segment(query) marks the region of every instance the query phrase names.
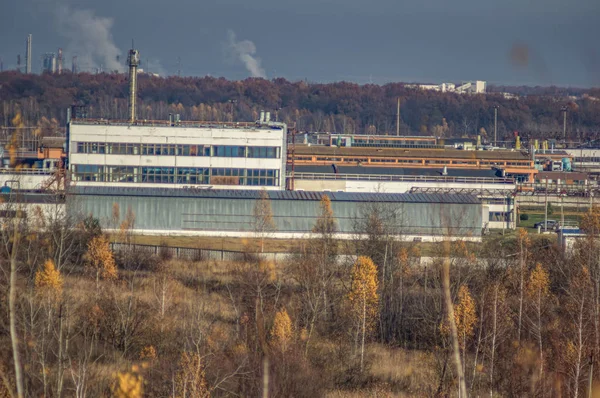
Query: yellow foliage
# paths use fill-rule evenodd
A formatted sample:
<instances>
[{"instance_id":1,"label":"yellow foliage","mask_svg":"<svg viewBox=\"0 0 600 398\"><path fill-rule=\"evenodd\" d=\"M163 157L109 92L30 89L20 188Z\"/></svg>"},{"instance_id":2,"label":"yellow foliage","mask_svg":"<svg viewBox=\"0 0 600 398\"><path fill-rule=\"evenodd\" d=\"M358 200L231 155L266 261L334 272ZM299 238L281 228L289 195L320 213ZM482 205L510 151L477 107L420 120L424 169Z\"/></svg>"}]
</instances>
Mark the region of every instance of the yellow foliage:
<instances>
[{"instance_id":1,"label":"yellow foliage","mask_svg":"<svg viewBox=\"0 0 600 398\"><path fill-rule=\"evenodd\" d=\"M91 239L88 245L87 257L90 264L96 271L98 276L102 277L104 279L117 279L117 270L112 251L110 249L109 242L105 236L101 235Z\"/></svg>"},{"instance_id":2,"label":"yellow foliage","mask_svg":"<svg viewBox=\"0 0 600 398\"><path fill-rule=\"evenodd\" d=\"M352 271L352 285L348 297L351 307L352 314L358 320L362 320L365 316L365 329L368 331L372 330L375 325L379 310L378 279L376 266L369 257L360 256L357 260Z\"/></svg>"},{"instance_id":3,"label":"yellow foliage","mask_svg":"<svg viewBox=\"0 0 600 398\"><path fill-rule=\"evenodd\" d=\"M59 295L62 293L63 283L62 277L51 259L48 259L44 264L42 269L38 270L35 275L35 285L37 289L53 292L54 294Z\"/></svg>"},{"instance_id":4,"label":"yellow foliage","mask_svg":"<svg viewBox=\"0 0 600 398\"><path fill-rule=\"evenodd\" d=\"M137 369L132 369L132 372L120 372L116 375L116 379L113 384L112 389L112 397L117 398L141 398L143 395L143 380L142 376L136 373Z\"/></svg>"},{"instance_id":5,"label":"yellow foliage","mask_svg":"<svg viewBox=\"0 0 600 398\"><path fill-rule=\"evenodd\" d=\"M463 344L467 338L472 336L474 331L474 326L477 321L476 308L475 303L466 285L462 285L459 289L458 296L458 302L454 308L454 316L460 343Z\"/></svg>"},{"instance_id":6,"label":"yellow foliage","mask_svg":"<svg viewBox=\"0 0 600 398\"><path fill-rule=\"evenodd\" d=\"M519 228L517 231L517 239L519 244L523 244L526 248L530 245L531 241L528 235L528 234L527 230L523 228Z\"/></svg>"},{"instance_id":7,"label":"yellow foliage","mask_svg":"<svg viewBox=\"0 0 600 398\"><path fill-rule=\"evenodd\" d=\"M292 338L292 323L290 317L285 309L280 309L276 314L274 320L273 326L270 333L272 343L280 348L282 352L286 352L288 345Z\"/></svg>"},{"instance_id":8,"label":"yellow foliage","mask_svg":"<svg viewBox=\"0 0 600 398\"><path fill-rule=\"evenodd\" d=\"M457 334L459 339L459 345L463 349L467 339L473 336L474 330L474 326L477 321L476 308L474 301L467 286L465 285L461 285L458 294L458 300L454 307L454 318L457 330ZM450 326L446 318L440 325L440 330L442 334L448 336L450 333Z\"/></svg>"},{"instance_id":9,"label":"yellow foliage","mask_svg":"<svg viewBox=\"0 0 600 398\"><path fill-rule=\"evenodd\" d=\"M155 347L151 345L147 346L145 346L140 353L140 359L143 360L148 360L152 361L156 359L157 359L157 353Z\"/></svg>"},{"instance_id":10,"label":"yellow foliage","mask_svg":"<svg viewBox=\"0 0 600 398\"><path fill-rule=\"evenodd\" d=\"M205 378L205 373L200 356L196 353L190 353L184 352L181 357L179 364L179 369L175 378L175 389L176 397L197 398L202 398L209 397L210 395Z\"/></svg>"},{"instance_id":11,"label":"yellow foliage","mask_svg":"<svg viewBox=\"0 0 600 398\"><path fill-rule=\"evenodd\" d=\"M540 299L545 298L549 293L549 288L550 284L548 272L546 271L540 263L537 263L535 268L531 272L527 286L527 292L530 297Z\"/></svg>"},{"instance_id":12,"label":"yellow foliage","mask_svg":"<svg viewBox=\"0 0 600 398\"><path fill-rule=\"evenodd\" d=\"M594 235L598 234L600 231L600 206L593 206L590 212L585 214L582 218L580 225L581 229L589 234Z\"/></svg>"},{"instance_id":13,"label":"yellow foliage","mask_svg":"<svg viewBox=\"0 0 600 398\"><path fill-rule=\"evenodd\" d=\"M333 211L331 207L331 203L330 198L326 195L322 195L320 203L320 214L312 230L313 233L327 234L331 234L335 232L336 228L336 223Z\"/></svg>"}]
</instances>

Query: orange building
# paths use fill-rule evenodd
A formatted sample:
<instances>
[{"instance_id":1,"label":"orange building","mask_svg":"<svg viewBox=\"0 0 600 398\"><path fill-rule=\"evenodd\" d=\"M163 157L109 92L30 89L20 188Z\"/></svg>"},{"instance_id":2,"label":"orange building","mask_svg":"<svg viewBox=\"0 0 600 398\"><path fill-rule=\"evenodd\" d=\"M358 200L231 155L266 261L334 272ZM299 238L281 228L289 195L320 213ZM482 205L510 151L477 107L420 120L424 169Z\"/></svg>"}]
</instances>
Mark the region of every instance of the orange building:
<instances>
[{"instance_id":1,"label":"orange building","mask_svg":"<svg viewBox=\"0 0 600 398\"><path fill-rule=\"evenodd\" d=\"M387 148L339 147L297 145L288 147L288 165L329 165L334 164L360 166L427 168L438 168L485 169L496 168L502 170L505 176L511 176L520 181L533 181L537 171L534 166L534 161L528 153L517 151L493 151L446 149L421 149Z\"/></svg>"}]
</instances>

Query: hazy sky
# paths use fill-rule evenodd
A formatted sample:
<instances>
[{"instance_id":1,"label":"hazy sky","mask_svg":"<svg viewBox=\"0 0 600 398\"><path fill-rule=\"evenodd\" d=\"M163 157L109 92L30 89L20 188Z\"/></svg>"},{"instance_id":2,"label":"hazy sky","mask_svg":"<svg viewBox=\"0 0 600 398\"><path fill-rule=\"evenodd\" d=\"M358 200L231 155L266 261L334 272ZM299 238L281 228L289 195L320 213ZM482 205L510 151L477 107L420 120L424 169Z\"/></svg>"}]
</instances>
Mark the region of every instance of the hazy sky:
<instances>
[{"instance_id":1,"label":"hazy sky","mask_svg":"<svg viewBox=\"0 0 600 398\"><path fill-rule=\"evenodd\" d=\"M179 56L183 74L223 76L232 79L243 79L253 74L316 82L347 80L361 83L399 81L440 82L444 81L483 80L497 84L600 86L600 0L305 0L301 1L263 0L248 1L242 0L108 0L100 1L0 0L0 55L6 68L15 67L18 52L24 58L26 34L33 33L33 69L39 72L42 54L62 47L65 52L65 66L70 67L72 55L77 53L81 69L102 65L106 68L122 68L132 38L141 53L144 68L165 74L177 74ZM515 47L521 49L519 62L511 61L510 52ZM120 52L120 64L115 61Z\"/></svg>"}]
</instances>

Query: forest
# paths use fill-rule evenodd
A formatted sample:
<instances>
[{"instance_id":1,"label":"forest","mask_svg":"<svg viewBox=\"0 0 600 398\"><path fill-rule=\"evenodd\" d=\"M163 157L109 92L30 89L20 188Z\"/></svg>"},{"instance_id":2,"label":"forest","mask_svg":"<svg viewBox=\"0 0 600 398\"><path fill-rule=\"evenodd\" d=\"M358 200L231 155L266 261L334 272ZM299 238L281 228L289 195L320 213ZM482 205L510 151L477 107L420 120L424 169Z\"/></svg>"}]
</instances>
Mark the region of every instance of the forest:
<instances>
[{"instance_id":1,"label":"forest","mask_svg":"<svg viewBox=\"0 0 600 398\"><path fill-rule=\"evenodd\" d=\"M481 244L447 240L426 260L418 244L399 242L398 209L379 203L366 204L356 225L357 239L343 243L349 256L338 257L341 243L335 241L336 219L327 196L322 197L312 237L284 261L273 262L261 256L261 247L273 224L269 200L261 194L254 207L256 238L245 242L247 249L234 261L221 262L205 258L174 259L166 248L155 255L130 245L136 215L113 206L112 228L120 232L108 236L94 218L75 219L59 211L40 211L30 223L19 217L2 219L0 257L0 396L25 397L134 397L283 396L306 397L419 396L436 397L499 396L577 397L600 391L600 367L597 362L600 336L600 208L593 208L580 223L588 235L565 254L551 240L519 230L511 236L489 238ZM112 251L109 241L120 242L121 250Z\"/></svg>"},{"instance_id":2,"label":"forest","mask_svg":"<svg viewBox=\"0 0 600 398\"><path fill-rule=\"evenodd\" d=\"M271 111L272 117L285 122L301 131L396 134L397 99L401 101L400 118L400 133L404 135L434 135L442 137L472 137L478 134L489 139L494 127L494 107L498 107L498 139L512 139L515 132L550 138L563 135L563 107L567 108L567 134L574 140L597 139L600 122L600 89L566 89L554 87L490 87L487 95L464 95L418 90L400 83L360 85L348 82L322 84L302 81L291 82L281 78L270 80L251 78L241 81L233 81L212 77L158 77L140 74L138 118L149 120L167 120L169 113L180 114L182 120L241 121L256 121L261 110ZM17 113L21 111L26 125L34 125L43 117L64 126L66 119L66 109L72 105L87 106L87 116L96 118L127 119L127 76L123 74L57 74L29 75L8 71L0 73L0 125L7 126ZM506 99L501 92L510 92L522 94L518 98Z\"/></svg>"}]
</instances>

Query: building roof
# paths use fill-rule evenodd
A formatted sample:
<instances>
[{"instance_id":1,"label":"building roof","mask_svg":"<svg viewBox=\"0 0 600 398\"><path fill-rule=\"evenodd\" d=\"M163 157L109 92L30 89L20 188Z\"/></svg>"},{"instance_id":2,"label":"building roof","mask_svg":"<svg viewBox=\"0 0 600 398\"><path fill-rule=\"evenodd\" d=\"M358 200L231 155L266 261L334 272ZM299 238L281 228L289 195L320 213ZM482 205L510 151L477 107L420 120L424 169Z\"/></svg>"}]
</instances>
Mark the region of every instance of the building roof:
<instances>
[{"instance_id":1,"label":"building roof","mask_svg":"<svg viewBox=\"0 0 600 398\"><path fill-rule=\"evenodd\" d=\"M61 148L61 149L65 146L66 139L65 137L42 137L41 141L41 145L47 148Z\"/></svg>"},{"instance_id":2,"label":"building roof","mask_svg":"<svg viewBox=\"0 0 600 398\"><path fill-rule=\"evenodd\" d=\"M541 171L536 174L536 180L543 179L550 179L573 180L588 180L588 174L580 172L572 172L550 171Z\"/></svg>"},{"instance_id":3,"label":"building roof","mask_svg":"<svg viewBox=\"0 0 600 398\"><path fill-rule=\"evenodd\" d=\"M472 159L511 160L531 160L530 155L525 152L501 150L495 151L473 150L443 149L417 149L395 148L380 148L346 147L312 146L296 144L294 149L295 155L315 155L338 156L360 156L383 157L416 158L422 159L427 158ZM291 154L292 149L288 147L288 154Z\"/></svg>"},{"instance_id":4,"label":"building roof","mask_svg":"<svg viewBox=\"0 0 600 398\"><path fill-rule=\"evenodd\" d=\"M415 168L393 167L352 166L336 165L339 174L377 175L391 175L395 176L399 175L422 176L443 176L443 168ZM491 178L498 177L498 171L491 168L487 169L478 169L448 168L446 175L450 177L486 177ZM334 173L333 166L315 165L295 165L295 172L300 173ZM291 165L286 168L291 172Z\"/></svg>"},{"instance_id":5,"label":"building roof","mask_svg":"<svg viewBox=\"0 0 600 398\"><path fill-rule=\"evenodd\" d=\"M367 193L331 192L292 191L266 191L271 200L287 200L318 201L326 194L332 201L361 202L441 203L448 204L481 204L480 200L475 195L449 194ZM76 186L71 188L71 193L78 195L105 196L132 196L155 197L179 197L225 199L248 199L255 200L260 198L260 190L225 190L203 189L159 188L133 187L92 187Z\"/></svg>"}]
</instances>

